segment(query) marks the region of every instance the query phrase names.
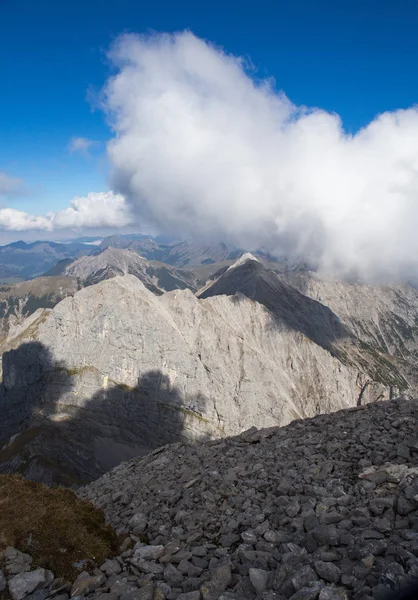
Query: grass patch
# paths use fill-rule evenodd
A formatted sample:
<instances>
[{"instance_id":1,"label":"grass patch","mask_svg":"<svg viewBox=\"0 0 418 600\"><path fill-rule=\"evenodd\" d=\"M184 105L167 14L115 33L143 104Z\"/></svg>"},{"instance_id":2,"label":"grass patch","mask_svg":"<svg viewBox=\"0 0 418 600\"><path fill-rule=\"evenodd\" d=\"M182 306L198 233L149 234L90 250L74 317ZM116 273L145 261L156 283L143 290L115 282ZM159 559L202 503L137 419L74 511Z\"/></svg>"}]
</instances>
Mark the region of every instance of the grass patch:
<instances>
[{"instance_id":1,"label":"grass patch","mask_svg":"<svg viewBox=\"0 0 418 600\"><path fill-rule=\"evenodd\" d=\"M0 475L0 550L4 550L7 546L12 546L31 555L34 559L33 568L40 566L52 570L56 577L73 578L78 572L71 566L74 562L84 559L90 559L100 566L106 558L116 554L119 540L112 528L105 524L103 513L87 502L78 498L72 491L62 488L48 488L41 484L26 480L18 475Z\"/></svg>"}]
</instances>

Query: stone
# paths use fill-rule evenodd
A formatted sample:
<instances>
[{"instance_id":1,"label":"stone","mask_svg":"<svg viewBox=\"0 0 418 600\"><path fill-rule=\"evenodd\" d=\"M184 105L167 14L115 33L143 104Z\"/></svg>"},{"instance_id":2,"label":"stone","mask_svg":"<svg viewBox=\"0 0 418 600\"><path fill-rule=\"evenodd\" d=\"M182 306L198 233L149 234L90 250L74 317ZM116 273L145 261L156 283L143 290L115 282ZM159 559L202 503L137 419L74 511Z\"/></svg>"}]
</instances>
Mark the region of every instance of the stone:
<instances>
[{"instance_id":1,"label":"stone","mask_svg":"<svg viewBox=\"0 0 418 600\"><path fill-rule=\"evenodd\" d=\"M22 422L33 423L33 405L52 404L59 390L60 405L71 405L73 435L59 449L67 467L93 481L135 448L143 456L157 446L188 440L236 435L253 426L263 429L289 424L296 415L307 419L315 414L355 407L360 393L363 404L390 396L394 379L407 386L409 381L403 378L401 362L387 361L382 375L382 359L363 346L375 338L375 314L369 305L378 304L389 331L400 322L409 322L416 302L412 293L406 298L404 290L366 287L338 284L338 292L329 293L330 284L301 271L296 273L307 285L301 293L293 273L278 275L250 257L223 273L196 297L188 288L160 295L161 290L145 272L158 269L130 250L117 250L131 260L120 259L90 273L98 283L84 287L22 325L18 339L23 342L16 351L3 352L4 405L10 406L17 391L24 400L18 412L10 410L0 424L0 440L7 437L2 430L14 430ZM139 502L132 506L133 491L112 489L109 500L126 510L147 513ZM37 447L45 463L56 456L55 444L40 444L39 436L27 443L26 452ZM361 294L362 320L355 327L346 312L353 294ZM181 480L181 493L192 493L199 487L201 474L192 472ZM120 533L148 531L147 518L139 518L137 525L117 524ZM318 286L325 287L324 295L336 304L338 314L308 294L318 295ZM295 518L299 500L297 494L289 494L286 517ZM331 476L328 465L318 462L318 476L323 484ZM80 259L98 265L114 249ZM232 465L228 465L226 487L240 480ZM242 443L264 443L263 434L257 434L258 439L247 437ZM103 381L116 383L103 395ZM128 273L135 263L136 274L112 277L117 273ZM35 348L46 347L52 362ZM84 332L75 344L75 331ZM65 363L65 372L52 368ZM262 478L263 466L253 476ZM364 331L364 340L358 340L359 330ZM384 311L381 298L389 298ZM301 452L296 460L308 460ZM158 463L162 455L154 455L153 460ZM240 294L238 304L233 293ZM305 344L301 352L301 334Z\"/></svg>"},{"instance_id":2,"label":"stone","mask_svg":"<svg viewBox=\"0 0 418 600\"><path fill-rule=\"evenodd\" d=\"M0 593L4 591L6 589L6 585L7 585L6 579L2 570L0 570Z\"/></svg>"},{"instance_id":3,"label":"stone","mask_svg":"<svg viewBox=\"0 0 418 600\"><path fill-rule=\"evenodd\" d=\"M348 596L346 590L339 588L328 586L321 590L319 596L319 600L348 600Z\"/></svg>"},{"instance_id":4,"label":"stone","mask_svg":"<svg viewBox=\"0 0 418 600\"><path fill-rule=\"evenodd\" d=\"M104 562L100 568L108 577L112 575L117 575L121 573L122 569L122 568L119 562L115 559L111 560L108 560Z\"/></svg>"},{"instance_id":5,"label":"stone","mask_svg":"<svg viewBox=\"0 0 418 600\"><path fill-rule=\"evenodd\" d=\"M153 545L149 545L140 547L134 549L134 557L138 557L145 559L158 560L164 553L164 545L151 546Z\"/></svg>"},{"instance_id":6,"label":"stone","mask_svg":"<svg viewBox=\"0 0 418 600\"><path fill-rule=\"evenodd\" d=\"M410 514L412 511L416 510L416 504L406 498L405 498L403 494L400 494L398 498L397 507L397 513L403 516Z\"/></svg>"},{"instance_id":7,"label":"stone","mask_svg":"<svg viewBox=\"0 0 418 600\"><path fill-rule=\"evenodd\" d=\"M51 583L54 578L52 573L42 568L39 568L35 570L27 572L21 572L15 575L8 580L8 587L12 600L21 600L30 594L41 588L45 587Z\"/></svg>"},{"instance_id":8,"label":"stone","mask_svg":"<svg viewBox=\"0 0 418 600\"><path fill-rule=\"evenodd\" d=\"M300 510L300 506L299 501L295 500L288 505L285 510L286 510L287 517L288 516L292 518L296 516L299 512Z\"/></svg>"},{"instance_id":9,"label":"stone","mask_svg":"<svg viewBox=\"0 0 418 600\"><path fill-rule=\"evenodd\" d=\"M187 560L183 559L179 564L178 567L178 571L183 574L188 576L189 577L199 576L202 572L202 568L198 567L197 567Z\"/></svg>"},{"instance_id":10,"label":"stone","mask_svg":"<svg viewBox=\"0 0 418 600\"><path fill-rule=\"evenodd\" d=\"M143 559L139 559L133 560L129 561L142 572L149 574L160 574L164 572L164 565L158 564L154 561L148 561Z\"/></svg>"},{"instance_id":11,"label":"stone","mask_svg":"<svg viewBox=\"0 0 418 600\"><path fill-rule=\"evenodd\" d=\"M211 574L209 582L202 585L200 589L202 600L217 600L220 594L226 590L230 583L232 575L230 566L226 564L216 568Z\"/></svg>"},{"instance_id":12,"label":"stone","mask_svg":"<svg viewBox=\"0 0 418 600\"><path fill-rule=\"evenodd\" d=\"M257 593L261 593L266 590L269 578L269 572L258 568L249 568L249 576L251 583L255 589Z\"/></svg>"},{"instance_id":13,"label":"stone","mask_svg":"<svg viewBox=\"0 0 418 600\"><path fill-rule=\"evenodd\" d=\"M154 597L154 585L152 582L148 582L139 589L135 590L132 595L130 599L123 596L122 595L121 600L154 600L153 595Z\"/></svg>"},{"instance_id":14,"label":"stone","mask_svg":"<svg viewBox=\"0 0 418 600\"><path fill-rule=\"evenodd\" d=\"M341 570L337 566L330 562L319 561L315 561L314 568L317 574L323 579L328 582L334 583L338 583L341 575Z\"/></svg>"},{"instance_id":15,"label":"stone","mask_svg":"<svg viewBox=\"0 0 418 600\"><path fill-rule=\"evenodd\" d=\"M134 514L129 521L129 525L132 529L135 534L142 533L145 531L147 524L148 520L146 515L140 512Z\"/></svg>"},{"instance_id":16,"label":"stone","mask_svg":"<svg viewBox=\"0 0 418 600\"><path fill-rule=\"evenodd\" d=\"M303 588L302 588L290 597L290 600L315 600L318 598L321 591L324 586L325 585L318 581L308 586Z\"/></svg>"},{"instance_id":17,"label":"stone","mask_svg":"<svg viewBox=\"0 0 418 600\"><path fill-rule=\"evenodd\" d=\"M82 572L77 578L73 584L71 588L71 597L76 596L83 595L87 595L95 590L105 583L106 579L105 575L101 573L96 575L91 576L86 572Z\"/></svg>"},{"instance_id":18,"label":"stone","mask_svg":"<svg viewBox=\"0 0 418 600\"><path fill-rule=\"evenodd\" d=\"M297 591L302 588L313 582L317 581L318 578L315 572L309 565L305 565L298 570L292 577L291 580L295 590Z\"/></svg>"},{"instance_id":19,"label":"stone","mask_svg":"<svg viewBox=\"0 0 418 600\"><path fill-rule=\"evenodd\" d=\"M49 590L47 589L40 589L25 597L26 599L27 600L46 600L51 595ZM54 600L55 600L56 597L54 595Z\"/></svg>"},{"instance_id":20,"label":"stone","mask_svg":"<svg viewBox=\"0 0 418 600\"><path fill-rule=\"evenodd\" d=\"M23 572L27 572L30 571L32 562L33 560L31 556L20 551L12 547L7 547L5 551L5 568L6 572L9 576Z\"/></svg>"},{"instance_id":21,"label":"stone","mask_svg":"<svg viewBox=\"0 0 418 600\"><path fill-rule=\"evenodd\" d=\"M321 525L314 528L312 532L315 539L320 546L331 545L336 545L339 539L339 535L335 527L331 526Z\"/></svg>"},{"instance_id":22,"label":"stone","mask_svg":"<svg viewBox=\"0 0 418 600\"><path fill-rule=\"evenodd\" d=\"M181 584L183 580L183 577L179 570L173 565L172 564L168 564L165 568L163 574L164 572L164 578L169 584L173 586L177 586Z\"/></svg>"}]
</instances>

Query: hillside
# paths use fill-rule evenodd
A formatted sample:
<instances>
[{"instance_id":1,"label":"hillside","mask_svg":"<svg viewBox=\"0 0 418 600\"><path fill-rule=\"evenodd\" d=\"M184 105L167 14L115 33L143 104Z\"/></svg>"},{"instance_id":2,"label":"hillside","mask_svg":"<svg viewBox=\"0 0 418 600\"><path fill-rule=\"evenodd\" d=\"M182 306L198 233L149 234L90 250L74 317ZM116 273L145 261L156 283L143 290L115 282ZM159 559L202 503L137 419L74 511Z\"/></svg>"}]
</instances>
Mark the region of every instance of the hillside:
<instances>
[{"instance_id":1,"label":"hillside","mask_svg":"<svg viewBox=\"0 0 418 600\"><path fill-rule=\"evenodd\" d=\"M418 402L400 399L295 422L285 428L253 429L239 436L196 445L175 444L120 466L80 491L79 495L104 509L108 522L125 534L130 533L136 545L120 557L120 573L117 579L109 572L101 590L123 589L142 598L163 598L183 600L253 600L258 597L267 600L366 600L392 598L418 576L418 449L416 431Z\"/></svg>"},{"instance_id":2,"label":"hillside","mask_svg":"<svg viewBox=\"0 0 418 600\"><path fill-rule=\"evenodd\" d=\"M323 344L325 339L341 348L338 320L326 307L293 291L307 312L305 321L290 321L284 305L282 315L243 295L219 295L199 300L188 290L177 290L158 296L152 293L133 275L110 279L83 289L50 310L38 313L21 326L19 335L3 343L3 380L0 390L0 406L3 418L0 424L0 439L6 442L21 431L25 431L0 452L1 471L8 472L18 469L36 479L45 480L88 481L124 460L170 442L220 437L236 434L252 426L263 427L286 424L294 419L314 416L394 395L393 372L389 372L387 380L374 380L356 360L362 357L354 341L343 340L346 353L353 362L343 362ZM316 312L323 316L324 330L319 338L306 324ZM235 275L242 266L246 274L247 264L236 266Z\"/></svg>"},{"instance_id":3,"label":"hillside","mask_svg":"<svg viewBox=\"0 0 418 600\"><path fill-rule=\"evenodd\" d=\"M418 587L418 450L417 435L418 401L401 398L297 421L283 428L250 429L238 436L198 443L175 443L122 464L94 482L77 490L78 499L68 490L51 490L20 478L0 476L2 538L0 548L11 543L0 556L0 593L15 600L70 596L95 599L188 600L415 600ZM120 548L111 527L104 527L102 509L107 522L119 535ZM17 493L21 502L11 501Z\"/></svg>"},{"instance_id":4,"label":"hillside","mask_svg":"<svg viewBox=\"0 0 418 600\"><path fill-rule=\"evenodd\" d=\"M313 273L305 272L294 272L285 274L286 281L305 295L328 306L338 317L342 324L361 340L376 351L395 357L398 368L415 387L418 383L417 361L418 355L418 289L407 285L369 285L321 279Z\"/></svg>"}]
</instances>

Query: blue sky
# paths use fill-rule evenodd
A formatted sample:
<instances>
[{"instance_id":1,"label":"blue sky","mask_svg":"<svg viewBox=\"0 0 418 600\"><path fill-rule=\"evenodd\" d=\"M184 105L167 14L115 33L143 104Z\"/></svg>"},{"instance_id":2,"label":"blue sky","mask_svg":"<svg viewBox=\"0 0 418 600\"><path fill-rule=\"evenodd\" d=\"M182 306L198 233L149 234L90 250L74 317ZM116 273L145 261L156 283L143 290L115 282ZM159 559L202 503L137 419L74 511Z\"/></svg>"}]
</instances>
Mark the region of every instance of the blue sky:
<instances>
[{"instance_id":1,"label":"blue sky","mask_svg":"<svg viewBox=\"0 0 418 600\"><path fill-rule=\"evenodd\" d=\"M190 29L198 36L223 47L229 53L250 58L261 77L274 77L277 85L297 105L317 106L340 115L347 131L354 132L369 122L380 112L413 106L418 100L418 80L415 73L418 60L418 2L414 0L296 0L261 0L163 1L141 2L135 0L0 0L0 171L25 180L25 194L3 198L2 205L37 214L63 209L74 196L108 190L108 166L104 147L111 134L102 113L91 106L87 96L99 91L111 71L105 54L113 39L122 32L172 31ZM90 158L67 150L73 135L97 140Z\"/></svg>"}]
</instances>

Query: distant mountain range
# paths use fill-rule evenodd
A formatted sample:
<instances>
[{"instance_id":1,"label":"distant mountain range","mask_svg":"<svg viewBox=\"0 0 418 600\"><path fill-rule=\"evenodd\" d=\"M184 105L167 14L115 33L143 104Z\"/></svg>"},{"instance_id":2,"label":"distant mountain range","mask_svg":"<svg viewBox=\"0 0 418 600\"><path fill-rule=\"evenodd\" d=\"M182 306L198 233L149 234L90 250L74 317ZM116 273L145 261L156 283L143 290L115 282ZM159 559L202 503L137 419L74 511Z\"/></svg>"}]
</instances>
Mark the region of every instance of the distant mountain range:
<instances>
[{"instance_id":1,"label":"distant mountain range","mask_svg":"<svg viewBox=\"0 0 418 600\"><path fill-rule=\"evenodd\" d=\"M116 235L110 236L101 241L90 237L66 242L39 241L31 243L19 241L0 247L0 282L6 283L34 278L44 274L51 275L59 274L63 264L67 265L80 257L98 253L108 248L117 248L131 250L149 260L156 260L176 267L187 268L213 264L225 260L233 260L242 254L241 250L221 243L213 245L197 245L190 242L166 242L163 238L147 236L140 234ZM61 263L57 270L55 270L56 263Z\"/></svg>"},{"instance_id":2,"label":"distant mountain range","mask_svg":"<svg viewBox=\"0 0 418 600\"><path fill-rule=\"evenodd\" d=\"M81 256L92 253L96 247L80 242L72 242L67 244L48 241L39 241L28 244L22 241L18 241L4 246L0 246L0 282L7 283L18 280L25 280L40 276L46 271L52 268L59 261L65 259L73 260Z\"/></svg>"},{"instance_id":3,"label":"distant mountain range","mask_svg":"<svg viewBox=\"0 0 418 600\"><path fill-rule=\"evenodd\" d=\"M0 283L13 283L38 277L42 275L51 276L59 275L75 260L84 256L95 255L109 248L114 248L134 251L143 258L175 267L194 271L194 276L200 281L204 281L222 266L228 266L242 254L243 250L221 242L216 244L198 244L187 241L174 241L166 236L152 236L140 234L119 234L106 237L102 240L90 236L62 242L40 241L29 243L19 241L0 247ZM273 257L264 252L260 251L255 254L269 262L275 261Z\"/></svg>"}]
</instances>

